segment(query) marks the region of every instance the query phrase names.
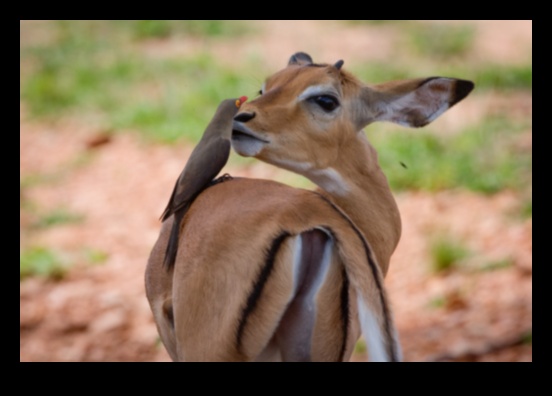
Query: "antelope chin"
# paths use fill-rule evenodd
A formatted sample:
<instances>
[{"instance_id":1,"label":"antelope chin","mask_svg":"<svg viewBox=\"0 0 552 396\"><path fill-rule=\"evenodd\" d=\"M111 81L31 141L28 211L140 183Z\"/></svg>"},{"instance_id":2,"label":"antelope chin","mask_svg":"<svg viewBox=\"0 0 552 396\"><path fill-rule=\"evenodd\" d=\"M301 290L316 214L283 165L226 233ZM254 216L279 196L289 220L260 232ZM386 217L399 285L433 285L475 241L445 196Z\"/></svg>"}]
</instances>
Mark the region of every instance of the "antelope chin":
<instances>
[{"instance_id":1,"label":"antelope chin","mask_svg":"<svg viewBox=\"0 0 552 396\"><path fill-rule=\"evenodd\" d=\"M260 137L240 122L235 121L233 125L231 143L234 150L240 155L246 157L254 157L260 153L265 145L269 143L269 141Z\"/></svg>"}]
</instances>

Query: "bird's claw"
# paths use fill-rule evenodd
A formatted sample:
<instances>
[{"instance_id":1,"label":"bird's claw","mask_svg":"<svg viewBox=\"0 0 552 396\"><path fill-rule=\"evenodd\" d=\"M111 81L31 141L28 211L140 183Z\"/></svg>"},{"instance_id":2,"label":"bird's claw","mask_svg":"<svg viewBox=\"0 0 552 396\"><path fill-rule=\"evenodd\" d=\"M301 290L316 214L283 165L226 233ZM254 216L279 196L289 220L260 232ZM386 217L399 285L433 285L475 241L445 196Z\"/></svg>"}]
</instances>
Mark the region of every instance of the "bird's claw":
<instances>
[{"instance_id":1,"label":"bird's claw","mask_svg":"<svg viewBox=\"0 0 552 396\"><path fill-rule=\"evenodd\" d=\"M210 184L209 186L211 186L224 182L232 180L233 178L230 174L226 173L225 173L218 178L213 180Z\"/></svg>"}]
</instances>

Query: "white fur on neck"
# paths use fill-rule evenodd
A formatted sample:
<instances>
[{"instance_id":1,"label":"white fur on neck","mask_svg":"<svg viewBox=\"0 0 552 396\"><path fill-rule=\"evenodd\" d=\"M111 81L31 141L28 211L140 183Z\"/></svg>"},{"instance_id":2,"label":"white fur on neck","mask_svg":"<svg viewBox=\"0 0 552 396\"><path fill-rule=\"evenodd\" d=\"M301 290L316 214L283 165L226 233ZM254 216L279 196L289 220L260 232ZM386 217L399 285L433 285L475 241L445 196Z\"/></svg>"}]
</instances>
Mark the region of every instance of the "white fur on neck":
<instances>
[{"instance_id":1,"label":"white fur on neck","mask_svg":"<svg viewBox=\"0 0 552 396\"><path fill-rule=\"evenodd\" d=\"M311 164L304 162L297 162L284 159L279 159L275 164L284 168L300 174L306 177L310 180L329 193L341 196L345 196L350 190L348 183L344 179L334 168L314 169Z\"/></svg>"},{"instance_id":2,"label":"white fur on neck","mask_svg":"<svg viewBox=\"0 0 552 396\"><path fill-rule=\"evenodd\" d=\"M342 196L346 195L349 191L349 186L341 176L335 169L331 168L325 168L327 169L316 170L312 170L304 175L320 187L329 193L337 195Z\"/></svg>"}]
</instances>

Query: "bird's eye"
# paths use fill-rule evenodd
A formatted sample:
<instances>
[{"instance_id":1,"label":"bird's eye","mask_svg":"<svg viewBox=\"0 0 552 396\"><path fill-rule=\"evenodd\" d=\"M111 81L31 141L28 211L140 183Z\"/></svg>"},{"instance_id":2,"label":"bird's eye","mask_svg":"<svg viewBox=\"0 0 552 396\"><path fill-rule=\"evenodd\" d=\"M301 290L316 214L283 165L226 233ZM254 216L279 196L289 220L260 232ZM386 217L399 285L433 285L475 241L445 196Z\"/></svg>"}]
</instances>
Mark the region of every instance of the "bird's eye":
<instances>
[{"instance_id":1,"label":"bird's eye","mask_svg":"<svg viewBox=\"0 0 552 396\"><path fill-rule=\"evenodd\" d=\"M337 108L339 105L339 101L334 96L328 95L320 95L318 96L314 96L309 99L310 100L315 103L320 107L326 112L330 112Z\"/></svg>"},{"instance_id":2,"label":"bird's eye","mask_svg":"<svg viewBox=\"0 0 552 396\"><path fill-rule=\"evenodd\" d=\"M266 90L266 82L264 82L261 87L262 88L258 91L258 95L261 96L263 95Z\"/></svg>"}]
</instances>

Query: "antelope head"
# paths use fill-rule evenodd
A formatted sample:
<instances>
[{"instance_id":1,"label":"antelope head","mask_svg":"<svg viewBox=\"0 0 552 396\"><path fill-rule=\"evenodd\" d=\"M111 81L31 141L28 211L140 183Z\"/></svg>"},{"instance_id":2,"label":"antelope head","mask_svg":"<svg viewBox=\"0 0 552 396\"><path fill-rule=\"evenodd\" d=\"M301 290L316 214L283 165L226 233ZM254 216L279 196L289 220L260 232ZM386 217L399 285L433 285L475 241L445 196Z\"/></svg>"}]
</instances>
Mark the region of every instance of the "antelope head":
<instances>
[{"instance_id":1,"label":"antelope head","mask_svg":"<svg viewBox=\"0 0 552 396\"><path fill-rule=\"evenodd\" d=\"M242 156L250 156L303 175L320 185L320 175L335 172L341 179L339 163L351 155L351 146L364 139L362 129L375 121L390 121L407 127L420 127L426 125L469 94L474 86L472 82L453 78L435 77L397 81L374 85L365 84L343 69L343 60L332 64L315 64L309 55L299 52L291 57L286 68L269 77L262 86L259 97L245 104L234 118L232 144L235 151ZM352 161L365 162L371 158L347 158L346 162Z\"/></svg>"}]
</instances>

